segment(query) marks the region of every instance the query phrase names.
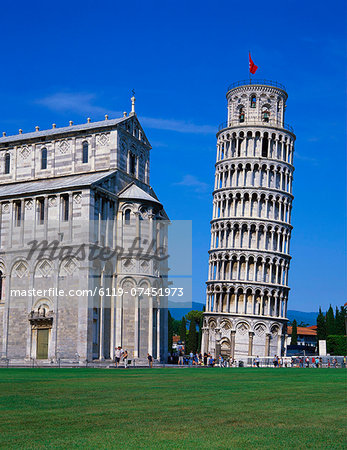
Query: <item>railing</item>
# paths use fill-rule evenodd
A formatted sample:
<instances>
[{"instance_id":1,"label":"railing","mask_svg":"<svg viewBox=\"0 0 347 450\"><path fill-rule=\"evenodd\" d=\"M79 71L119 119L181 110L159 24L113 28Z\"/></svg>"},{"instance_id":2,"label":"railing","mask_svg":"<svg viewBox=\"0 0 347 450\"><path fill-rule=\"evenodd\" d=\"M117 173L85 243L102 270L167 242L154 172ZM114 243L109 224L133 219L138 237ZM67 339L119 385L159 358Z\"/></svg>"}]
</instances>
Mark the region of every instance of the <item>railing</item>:
<instances>
[{"instance_id":1,"label":"railing","mask_svg":"<svg viewBox=\"0 0 347 450\"><path fill-rule=\"evenodd\" d=\"M260 85L273 86L279 88L284 91L286 90L285 86L275 81L263 79L250 79L246 80L242 80L235 82L228 86L228 91L235 88L240 86L251 85Z\"/></svg>"},{"instance_id":2,"label":"railing","mask_svg":"<svg viewBox=\"0 0 347 450\"><path fill-rule=\"evenodd\" d=\"M227 121L220 124L218 128L218 132L226 128L233 127L239 127L252 125L253 126L272 126L278 128L282 128L291 132L294 133L294 130L292 126L288 124L283 122L279 122L275 120L267 120L269 121L258 120L256 121L246 120L243 122L232 122L234 121L229 122Z\"/></svg>"}]
</instances>

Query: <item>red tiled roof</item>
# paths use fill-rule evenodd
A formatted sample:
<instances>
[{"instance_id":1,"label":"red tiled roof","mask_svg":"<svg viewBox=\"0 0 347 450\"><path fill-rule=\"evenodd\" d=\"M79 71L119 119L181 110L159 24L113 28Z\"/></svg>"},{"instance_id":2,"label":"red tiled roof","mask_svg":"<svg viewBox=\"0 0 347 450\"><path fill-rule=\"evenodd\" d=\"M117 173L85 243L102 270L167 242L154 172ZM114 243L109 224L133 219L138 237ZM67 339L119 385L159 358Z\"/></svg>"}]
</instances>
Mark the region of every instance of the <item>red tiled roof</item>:
<instances>
[{"instance_id":1,"label":"red tiled roof","mask_svg":"<svg viewBox=\"0 0 347 450\"><path fill-rule=\"evenodd\" d=\"M311 328L312 327L297 327L297 335L306 335L315 336L317 335L317 331L316 330ZM292 326L288 326L288 335L291 335L292 333Z\"/></svg>"}]
</instances>

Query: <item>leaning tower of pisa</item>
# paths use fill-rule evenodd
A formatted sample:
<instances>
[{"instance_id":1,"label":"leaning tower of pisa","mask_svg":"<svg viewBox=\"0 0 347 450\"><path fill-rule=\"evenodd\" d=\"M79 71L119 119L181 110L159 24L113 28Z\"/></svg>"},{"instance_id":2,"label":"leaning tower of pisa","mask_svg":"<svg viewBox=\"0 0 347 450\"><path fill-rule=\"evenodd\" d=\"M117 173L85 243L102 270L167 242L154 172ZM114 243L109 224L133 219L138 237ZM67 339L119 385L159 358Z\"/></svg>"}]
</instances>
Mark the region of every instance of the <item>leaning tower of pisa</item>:
<instances>
[{"instance_id":1,"label":"leaning tower of pisa","mask_svg":"<svg viewBox=\"0 0 347 450\"><path fill-rule=\"evenodd\" d=\"M287 320L286 315L289 289L288 284L288 272L291 257L289 251L291 225L293 158L295 136L291 127L284 122L287 96L284 86L268 80L252 81L252 83L238 82L230 86L227 93L228 121L220 126L217 135L217 155L215 167L215 184L213 194L213 215L211 223L211 244L209 254L209 271L207 285L206 311L204 317L202 347L202 352L208 352L217 357L221 354L236 359L252 356L271 356L283 354Z\"/></svg>"}]
</instances>

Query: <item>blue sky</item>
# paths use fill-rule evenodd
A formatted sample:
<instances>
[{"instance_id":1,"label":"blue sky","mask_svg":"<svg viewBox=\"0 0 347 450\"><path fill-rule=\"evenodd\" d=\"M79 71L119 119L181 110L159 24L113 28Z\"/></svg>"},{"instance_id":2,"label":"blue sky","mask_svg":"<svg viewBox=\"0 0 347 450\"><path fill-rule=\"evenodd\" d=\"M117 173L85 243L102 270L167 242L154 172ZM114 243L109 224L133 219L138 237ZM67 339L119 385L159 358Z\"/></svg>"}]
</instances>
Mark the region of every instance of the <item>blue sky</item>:
<instances>
[{"instance_id":1,"label":"blue sky","mask_svg":"<svg viewBox=\"0 0 347 450\"><path fill-rule=\"evenodd\" d=\"M291 250L293 258L289 278L291 289L289 308L309 311L345 303L346 248L345 231L345 147L346 6L344 1L335 1L331 7L321 1L249 2L214 1L166 2L74 1L66 2L3 2L1 23L0 120L2 130L14 135L21 127L24 132L33 131L38 124L41 129L50 128L52 123L65 127L70 119L77 123L85 122L87 117L100 121L106 112L113 118L130 109L131 89L136 88L136 110L153 147L151 159L151 179L154 189L165 206L171 219L193 220L193 301L204 302L211 214L217 125L226 119L226 91L228 84L248 77L248 49L259 68L256 76L285 83L289 96L286 121L294 126L297 137L295 158L293 224Z\"/></svg>"}]
</instances>

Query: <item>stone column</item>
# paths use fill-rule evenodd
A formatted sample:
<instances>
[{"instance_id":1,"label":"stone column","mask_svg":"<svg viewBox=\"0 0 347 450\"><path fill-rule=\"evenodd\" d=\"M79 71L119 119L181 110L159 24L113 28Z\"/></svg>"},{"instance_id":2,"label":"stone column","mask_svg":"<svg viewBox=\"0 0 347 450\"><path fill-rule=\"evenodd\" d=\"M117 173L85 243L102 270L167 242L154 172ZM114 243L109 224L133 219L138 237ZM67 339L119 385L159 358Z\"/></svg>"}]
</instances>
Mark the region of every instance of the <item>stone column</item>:
<instances>
[{"instance_id":1,"label":"stone column","mask_svg":"<svg viewBox=\"0 0 347 450\"><path fill-rule=\"evenodd\" d=\"M219 357L221 353L221 346L220 342L221 336L220 330L221 329L217 328L215 330L215 358L218 364Z\"/></svg>"},{"instance_id":2,"label":"stone column","mask_svg":"<svg viewBox=\"0 0 347 450\"><path fill-rule=\"evenodd\" d=\"M261 293L260 296L261 301L260 302L260 315L264 315L264 294Z\"/></svg>"},{"instance_id":3,"label":"stone column","mask_svg":"<svg viewBox=\"0 0 347 450\"><path fill-rule=\"evenodd\" d=\"M202 330L202 341L201 352L203 356L206 351L207 354L208 350L208 343L209 331L208 327L203 327Z\"/></svg>"},{"instance_id":4,"label":"stone column","mask_svg":"<svg viewBox=\"0 0 347 450\"><path fill-rule=\"evenodd\" d=\"M230 344L231 342L230 349L230 355L234 360L235 348L235 338L236 332L235 330L231 330L230 337Z\"/></svg>"},{"instance_id":5,"label":"stone column","mask_svg":"<svg viewBox=\"0 0 347 450\"><path fill-rule=\"evenodd\" d=\"M140 327L139 320L139 296L137 292L135 299L134 297L134 352L133 357L138 359L139 355L139 325Z\"/></svg>"},{"instance_id":6,"label":"stone column","mask_svg":"<svg viewBox=\"0 0 347 450\"><path fill-rule=\"evenodd\" d=\"M157 314L157 356L157 360L160 361L161 361L161 350L160 345L161 341L160 336L161 327L160 320L160 314L161 312L160 303L158 303Z\"/></svg>"},{"instance_id":7,"label":"stone column","mask_svg":"<svg viewBox=\"0 0 347 450\"><path fill-rule=\"evenodd\" d=\"M104 360L104 294L103 294L101 295L100 296L100 301L99 330L99 360ZM104 289L104 269L101 273L101 279L100 288Z\"/></svg>"},{"instance_id":8,"label":"stone column","mask_svg":"<svg viewBox=\"0 0 347 450\"><path fill-rule=\"evenodd\" d=\"M253 292L252 297L252 314L255 314L255 295Z\"/></svg>"},{"instance_id":9,"label":"stone column","mask_svg":"<svg viewBox=\"0 0 347 450\"><path fill-rule=\"evenodd\" d=\"M252 356L253 346L253 342L254 332L250 331L249 332L249 339L248 352L248 356Z\"/></svg>"},{"instance_id":10,"label":"stone column","mask_svg":"<svg viewBox=\"0 0 347 450\"><path fill-rule=\"evenodd\" d=\"M152 297L150 297L148 298L149 302L149 312L148 331L148 352L151 356L153 353L153 301Z\"/></svg>"},{"instance_id":11,"label":"stone column","mask_svg":"<svg viewBox=\"0 0 347 450\"><path fill-rule=\"evenodd\" d=\"M282 344L281 346L282 340L282 334L278 334L277 339L278 339L277 342L277 355L280 356L281 356L282 352Z\"/></svg>"},{"instance_id":12,"label":"stone column","mask_svg":"<svg viewBox=\"0 0 347 450\"><path fill-rule=\"evenodd\" d=\"M266 333L265 344L265 356L269 356L270 346L270 341L271 335L270 333Z\"/></svg>"},{"instance_id":13,"label":"stone column","mask_svg":"<svg viewBox=\"0 0 347 450\"><path fill-rule=\"evenodd\" d=\"M111 316L111 325L110 346L110 357L113 361L114 359L115 343L115 330L116 326L115 317L115 298L114 294L115 286L115 280L116 276L115 272L112 276L111 293L111 312L110 310Z\"/></svg>"}]
</instances>

